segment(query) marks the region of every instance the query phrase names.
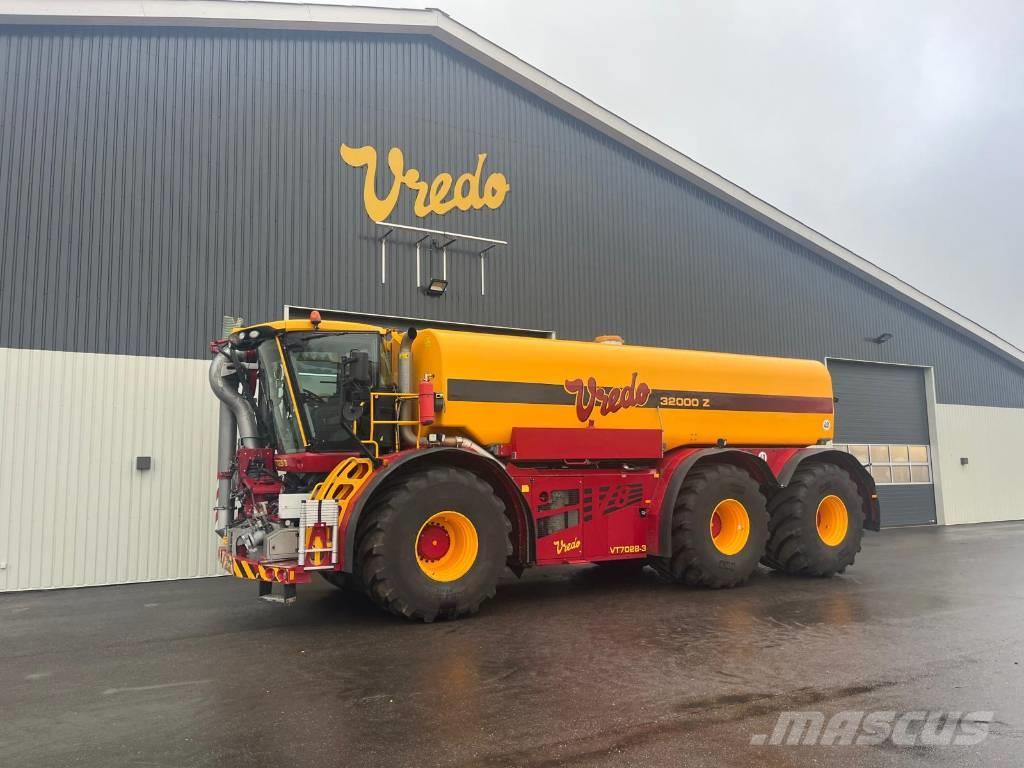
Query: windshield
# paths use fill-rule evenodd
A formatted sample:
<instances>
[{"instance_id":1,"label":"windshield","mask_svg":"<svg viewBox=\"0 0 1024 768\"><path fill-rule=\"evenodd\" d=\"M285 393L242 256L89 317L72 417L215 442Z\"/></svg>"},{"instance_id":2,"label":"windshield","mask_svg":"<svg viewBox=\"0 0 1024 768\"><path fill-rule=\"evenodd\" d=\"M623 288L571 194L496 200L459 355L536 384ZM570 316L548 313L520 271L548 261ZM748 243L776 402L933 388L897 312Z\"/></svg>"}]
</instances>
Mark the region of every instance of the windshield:
<instances>
[{"instance_id":1,"label":"windshield","mask_svg":"<svg viewBox=\"0 0 1024 768\"><path fill-rule=\"evenodd\" d=\"M295 399L299 405L307 445L314 450L353 450L359 446L352 433L368 432L368 425L359 424L368 420L369 388L386 388L390 381L390 367L387 355L382 358L380 336L375 333L330 333L306 332L285 334L280 341L289 361ZM265 381L266 407L269 411L279 450L290 453L303 450L302 434L295 417L284 369L278 356L276 343L265 343L260 346L261 384ZM368 380L355 380L352 373L361 352L368 361Z\"/></svg>"},{"instance_id":2,"label":"windshield","mask_svg":"<svg viewBox=\"0 0 1024 768\"><path fill-rule=\"evenodd\" d=\"M271 340L261 344L258 349L260 373L258 399L261 421L272 430L278 450L284 453L298 452L304 449L299 428L291 402L281 358L275 341Z\"/></svg>"}]
</instances>

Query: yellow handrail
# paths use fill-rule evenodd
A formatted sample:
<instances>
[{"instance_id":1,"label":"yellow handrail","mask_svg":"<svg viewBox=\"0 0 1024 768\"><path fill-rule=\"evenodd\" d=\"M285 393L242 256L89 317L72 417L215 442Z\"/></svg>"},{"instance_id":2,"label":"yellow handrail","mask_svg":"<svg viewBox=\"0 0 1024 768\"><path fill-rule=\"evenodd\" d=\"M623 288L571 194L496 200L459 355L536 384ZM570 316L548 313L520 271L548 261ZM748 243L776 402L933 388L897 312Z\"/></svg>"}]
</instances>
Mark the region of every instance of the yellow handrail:
<instances>
[{"instance_id":1,"label":"yellow handrail","mask_svg":"<svg viewBox=\"0 0 1024 768\"><path fill-rule=\"evenodd\" d=\"M393 426L395 446L399 445L400 435L400 426L417 426L417 449L420 444L420 428L421 424L418 418L406 420L400 419L377 420L375 404L378 397L391 397L396 398L396 408L400 410L401 400L415 400L418 408L419 395L415 393L395 392L370 392L370 439L360 441L365 445L372 446L375 458L380 458L380 446L374 438L377 426Z\"/></svg>"}]
</instances>

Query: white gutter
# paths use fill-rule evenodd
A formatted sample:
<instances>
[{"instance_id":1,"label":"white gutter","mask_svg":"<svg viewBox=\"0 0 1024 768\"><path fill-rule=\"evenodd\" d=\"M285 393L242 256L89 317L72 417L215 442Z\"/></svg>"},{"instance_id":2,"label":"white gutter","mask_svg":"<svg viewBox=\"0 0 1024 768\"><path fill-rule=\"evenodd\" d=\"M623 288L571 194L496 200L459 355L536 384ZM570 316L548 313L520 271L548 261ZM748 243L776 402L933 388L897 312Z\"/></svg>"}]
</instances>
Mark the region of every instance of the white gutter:
<instances>
[{"instance_id":1,"label":"white gutter","mask_svg":"<svg viewBox=\"0 0 1024 768\"><path fill-rule=\"evenodd\" d=\"M879 286L896 297L911 302L946 325L971 336L1012 361L1024 366L1024 352L1004 339L703 166L447 16L437 9L405 9L249 0L47 0L0 0L0 23L148 26L183 26L334 31L428 35L434 37L652 161L740 209L834 263Z\"/></svg>"}]
</instances>

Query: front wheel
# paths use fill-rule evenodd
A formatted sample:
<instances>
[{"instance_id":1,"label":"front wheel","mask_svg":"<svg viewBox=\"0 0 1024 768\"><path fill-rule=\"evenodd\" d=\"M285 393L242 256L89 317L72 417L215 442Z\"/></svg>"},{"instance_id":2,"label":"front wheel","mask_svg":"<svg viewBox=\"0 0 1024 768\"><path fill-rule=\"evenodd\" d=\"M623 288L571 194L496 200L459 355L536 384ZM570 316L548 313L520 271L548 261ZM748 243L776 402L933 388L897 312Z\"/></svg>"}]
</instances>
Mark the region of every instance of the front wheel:
<instances>
[{"instance_id":1,"label":"front wheel","mask_svg":"<svg viewBox=\"0 0 1024 768\"><path fill-rule=\"evenodd\" d=\"M852 565L860 549L863 530L863 503L857 486L847 472L834 464L813 462L799 466L789 485L777 492L770 502L770 535L764 560L766 565L792 575L813 576L830 576Z\"/></svg>"},{"instance_id":2,"label":"front wheel","mask_svg":"<svg viewBox=\"0 0 1024 768\"><path fill-rule=\"evenodd\" d=\"M739 467L724 463L695 467L686 477L674 508L672 524L672 554L670 558L654 558L651 563L663 575L674 581L696 586L719 588L736 586L745 582L756 569L764 550L768 534L768 518L765 499L756 481Z\"/></svg>"},{"instance_id":3,"label":"front wheel","mask_svg":"<svg viewBox=\"0 0 1024 768\"><path fill-rule=\"evenodd\" d=\"M503 505L489 485L471 472L449 468L436 468L419 472L386 489L360 519L357 532L356 567L370 599L396 615L430 622L437 618L454 618L476 612L482 602L495 594L496 585L512 550L510 537L511 525Z\"/></svg>"}]
</instances>

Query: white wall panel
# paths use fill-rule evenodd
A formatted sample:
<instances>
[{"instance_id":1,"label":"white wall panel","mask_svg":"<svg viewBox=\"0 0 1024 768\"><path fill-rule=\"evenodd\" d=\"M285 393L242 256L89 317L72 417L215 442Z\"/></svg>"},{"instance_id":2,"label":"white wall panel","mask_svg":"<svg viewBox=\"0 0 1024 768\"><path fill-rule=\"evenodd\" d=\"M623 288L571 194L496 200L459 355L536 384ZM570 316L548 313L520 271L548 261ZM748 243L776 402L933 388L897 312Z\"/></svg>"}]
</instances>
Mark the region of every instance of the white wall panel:
<instances>
[{"instance_id":1,"label":"white wall panel","mask_svg":"<svg viewBox=\"0 0 1024 768\"><path fill-rule=\"evenodd\" d=\"M206 361L0 348L0 421L3 445L0 473L0 572L0 591L55 588L218 575L210 509L214 499L217 402L208 389ZM135 456L153 456L152 470L135 470Z\"/></svg>"},{"instance_id":2,"label":"white wall panel","mask_svg":"<svg viewBox=\"0 0 1024 768\"><path fill-rule=\"evenodd\" d=\"M0 473L0 591L56 588L219 575L210 510L214 495L217 404L206 384L207 361L0 348L0 424L3 428ZM937 478L941 482L946 523L957 524L1024 518L1024 511L1009 479L1015 477L1018 448L1024 438L1024 409L937 404L935 412ZM135 470L135 456L153 456L152 470ZM960 466L960 457L968 457L968 466Z\"/></svg>"},{"instance_id":3,"label":"white wall panel","mask_svg":"<svg viewBox=\"0 0 1024 768\"><path fill-rule=\"evenodd\" d=\"M1019 452L1024 436L1024 409L937 404L935 411L937 439L937 460L940 470L936 477L941 483L945 524L955 524L1024 519L1024 505L1016 488L1016 478L1020 475ZM968 465L961 465L961 458L968 458Z\"/></svg>"}]
</instances>

